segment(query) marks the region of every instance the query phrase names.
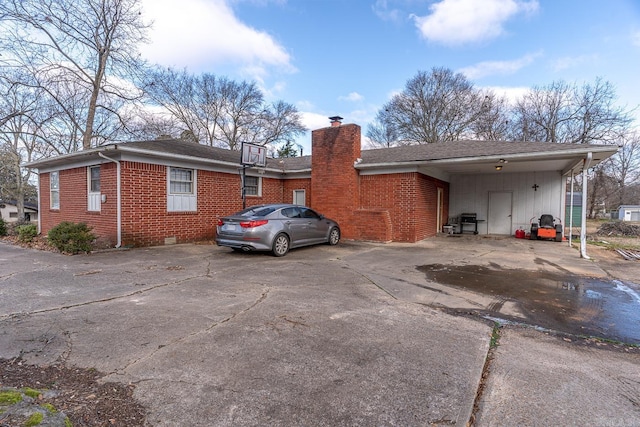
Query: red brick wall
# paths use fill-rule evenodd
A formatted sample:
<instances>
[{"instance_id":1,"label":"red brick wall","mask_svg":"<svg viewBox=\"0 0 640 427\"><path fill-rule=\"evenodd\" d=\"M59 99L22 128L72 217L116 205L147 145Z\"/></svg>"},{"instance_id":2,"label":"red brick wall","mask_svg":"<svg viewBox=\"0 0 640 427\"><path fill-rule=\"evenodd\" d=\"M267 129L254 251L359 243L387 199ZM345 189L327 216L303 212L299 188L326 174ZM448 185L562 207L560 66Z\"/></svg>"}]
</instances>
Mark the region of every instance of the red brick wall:
<instances>
[{"instance_id":1,"label":"red brick wall","mask_svg":"<svg viewBox=\"0 0 640 427\"><path fill-rule=\"evenodd\" d=\"M448 215L448 183L413 172L414 173L406 173L360 176L360 202L362 209L386 209L389 213L391 224L391 240L396 241L414 242L435 235L438 231L436 226L437 220L437 187L443 188L444 196L443 217L445 222ZM388 232L382 230L379 240L385 241Z\"/></svg>"},{"instance_id":2,"label":"red brick wall","mask_svg":"<svg viewBox=\"0 0 640 427\"><path fill-rule=\"evenodd\" d=\"M88 211L88 192L87 167L81 167L59 171L60 197L60 209L50 209L50 173L44 173L40 174L40 193L41 201L40 206L41 232L46 235L51 228L63 221L83 222L93 227L93 234L100 237L104 243L113 245L117 242L116 207L116 164L101 164L100 176L101 193L107 196L106 202L101 204L101 212Z\"/></svg>"},{"instance_id":3,"label":"red brick wall","mask_svg":"<svg viewBox=\"0 0 640 427\"><path fill-rule=\"evenodd\" d=\"M334 219L340 224L342 236L346 238L357 238L358 234L354 224L355 219L354 214L359 205L358 172L354 167L354 163L361 154L361 127L352 123L315 130L312 133L312 170L310 206L330 218Z\"/></svg>"},{"instance_id":4,"label":"red brick wall","mask_svg":"<svg viewBox=\"0 0 640 427\"><path fill-rule=\"evenodd\" d=\"M354 225L355 225L358 239L363 240L367 240L381 242L389 242L393 240L393 230L390 210L386 209L360 209L356 211L356 216L357 220Z\"/></svg>"},{"instance_id":5,"label":"red brick wall","mask_svg":"<svg viewBox=\"0 0 640 427\"><path fill-rule=\"evenodd\" d=\"M437 234L437 188L444 190L442 219L444 223L448 217L449 184L417 173L404 173L360 176L353 163L361 154L360 148L361 130L358 125L350 124L316 130L312 134L312 178L284 180L263 177L261 196L246 196L246 206L267 203L293 202L293 190L305 189L306 204L340 223L343 238L369 240L414 242ZM164 244L166 238L174 237L178 243L214 238L217 219L239 210L243 207L240 191L241 180L239 174L234 174L197 170L197 210L193 212L167 212L167 167L159 165L122 161L122 245L148 246ZM101 212L87 212L87 167L60 171L60 210L49 210L49 173L41 173L41 226L44 233L63 220L87 223L94 228L94 233L116 244L116 164L106 163L101 166L101 192L108 198L101 206Z\"/></svg>"},{"instance_id":6,"label":"red brick wall","mask_svg":"<svg viewBox=\"0 0 640 427\"><path fill-rule=\"evenodd\" d=\"M178 243L209 239L215 238L215 226L219 218L242 209L241 182L239 174L234 174L197 170L197 212L167 212L167 171L165 166L130 162L122 162L123 232L123 244L132 244L137 246L162 245L167 237L175 237ZM268 203L282 203L283 191L283 183L280 179L262 178L262 196L246 196L246 206Z\"/></svg>"},{"instance_id":7,"label":"red brick wall","mask_svg":"<svg viewBox=\"0 0 640 427\"><path fill-rule=\"evenodd\" d=\"M211 239L215 236L215 228L218 218L240 210L242 206L239 175L197 170L197 210L193 212L167 212L167 167L159 165L123 161L122 166L122 191L123 207L122 227L123 243L139 246L160 245L165 244L165 239L175 237L177 243ZM247 205L262 203L260 197L247 197Z\"/></svg>"}]
</instances>

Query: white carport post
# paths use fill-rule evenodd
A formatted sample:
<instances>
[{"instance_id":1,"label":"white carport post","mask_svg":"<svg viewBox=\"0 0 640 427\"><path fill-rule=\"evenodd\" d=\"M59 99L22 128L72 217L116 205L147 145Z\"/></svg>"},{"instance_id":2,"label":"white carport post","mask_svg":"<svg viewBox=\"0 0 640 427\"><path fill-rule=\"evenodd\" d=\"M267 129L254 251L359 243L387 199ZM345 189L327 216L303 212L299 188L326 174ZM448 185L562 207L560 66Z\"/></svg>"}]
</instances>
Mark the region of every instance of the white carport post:
<instances>
[{"instance_id":1,"label":"white carport post","mask_svg":"<svg viewBox=\"0 0 640 427\"><path fill-rule=\"evenodd\" d=\"M571 182L570 187L570 201L569 224L569 238L568 236L569 247L572 247L572 229L573 225L574 193L574 171L572 167L570 178Z\"/></svg>"},{"instance_id":2,"label":"white carport post","mask_svg":"<svg viewBox=\"0 0 640 427\"><path fill-rule=\"evenodd\" d=\"M581 218L580 249L581 257L585 259L590 259L586 252L586 222L587 190L587 186L588 178L587 173L592 161L592 152L588 152L585 160L584 161L582 173L583 182L582 185L582 207Z\"/></svg>"}]
</instances>

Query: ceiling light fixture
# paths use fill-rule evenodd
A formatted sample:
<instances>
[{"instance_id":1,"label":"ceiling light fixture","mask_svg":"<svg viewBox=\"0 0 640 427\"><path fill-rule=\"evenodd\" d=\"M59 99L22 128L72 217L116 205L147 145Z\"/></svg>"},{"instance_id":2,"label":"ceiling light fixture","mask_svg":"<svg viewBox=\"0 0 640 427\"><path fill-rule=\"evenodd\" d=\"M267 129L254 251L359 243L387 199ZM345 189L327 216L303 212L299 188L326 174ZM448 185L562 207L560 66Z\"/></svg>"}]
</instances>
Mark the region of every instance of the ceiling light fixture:
<instances>
[{"instance_id":1,"label":"ceiling light fixture","mask_svg":"<svg viewBox=\"0 0 640 427\"><path fill-rule=\"evenodd\" d=\"M501 171L503 167L502 165L496 165L495 168L497 171Z\"/></svg>"}]
</instances>

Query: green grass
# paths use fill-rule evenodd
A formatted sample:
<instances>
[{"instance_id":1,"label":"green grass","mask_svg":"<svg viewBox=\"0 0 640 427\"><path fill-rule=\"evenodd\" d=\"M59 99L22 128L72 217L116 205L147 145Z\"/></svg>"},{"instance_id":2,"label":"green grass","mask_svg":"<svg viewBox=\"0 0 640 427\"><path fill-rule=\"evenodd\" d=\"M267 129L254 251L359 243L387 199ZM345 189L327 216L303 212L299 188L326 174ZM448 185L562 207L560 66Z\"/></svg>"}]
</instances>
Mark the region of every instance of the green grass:
<instances>
[{"instance_id":1,"label":"green grass","mask_svg":"<svg viewBox=\"0 0 640 427\"><path fill-rule=\"evenodd\" d=\"M587 244L604 248L610 250L620 249L625 250L640 251L640 238L636 243L635 241L623 242L613 242L606 239L608 238L604 237L602 239L594 240L587 240ZM577 245L581 244L579 239L573 239L572 242Z\"/></svg>"},{"instance_id":2,"label":"green grass","mask_svg":"<svg viewBox=\"0 0 640 427\"><path fill-rule=\"evenodd\" d=\"M58 412L54 405L53 405L49 403L45 403L39 406L45 408L48 412L52 414L56 414Z\"/></svg>"},{"instance_id":3,"label":"green grass","mask_svg":"<svg viewBox=\"0 0 640 427\"><path fill-rule=\"evenodd\" d=\"M27 427L33 427L38 425L42 422L44 418L43 414L39 412L35 412L25 421L24 426Z\"/></svg>"},{"instance_id":4,"label":"green grass","mask_svg":"<svg viewBox=\"0 0 640 427\"><path fill-rule=\"evenodd\" d=\"M21 390L24 394L34 399L36 399L42 394L41 391L27 387Z\"/></svg>"},{"instance_id":5,"label":"green grass","mask_svg":"<svg viewBox=\"0 0 640 427\"><path fill-rule=\"evenodd\" d=\"M0 405L12 405L20 402L24 399L23 398L21 393L17 391L3 391L5 392L0 392Z\"/></svg>"},{"instance_id":6,"label":"green grass","mask_svg":"<svg viewBox=\"0 0 640 427\"><path fill-rule=\"evenodd\" d=\"M494 326L492 332L490 342L490 349L498 348L497 347L499 343L500 333L500 325L498 322L494 322Z\"/></svg>"}]
</instances>

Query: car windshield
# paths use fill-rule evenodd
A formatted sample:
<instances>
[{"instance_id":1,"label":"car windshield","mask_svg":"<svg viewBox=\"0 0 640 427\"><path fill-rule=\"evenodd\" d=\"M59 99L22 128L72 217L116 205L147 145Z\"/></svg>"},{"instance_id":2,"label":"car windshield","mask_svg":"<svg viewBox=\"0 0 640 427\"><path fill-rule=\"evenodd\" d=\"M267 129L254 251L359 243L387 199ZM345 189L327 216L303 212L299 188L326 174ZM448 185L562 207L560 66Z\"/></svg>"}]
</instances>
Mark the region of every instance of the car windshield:
<instances>
[{"instance_id":1,"label":"car windshield","mask_svg":"<svg viewBox=\"0 0 640 427\"><path fill-rule=\"evenodd\" d=\"M239 212L235 214L235 216L252 217L262 217L266 216L270 214L276 210L276 208L271 206L258 206L256 207L248 208Z\"/></svg>"}]
</instances>

